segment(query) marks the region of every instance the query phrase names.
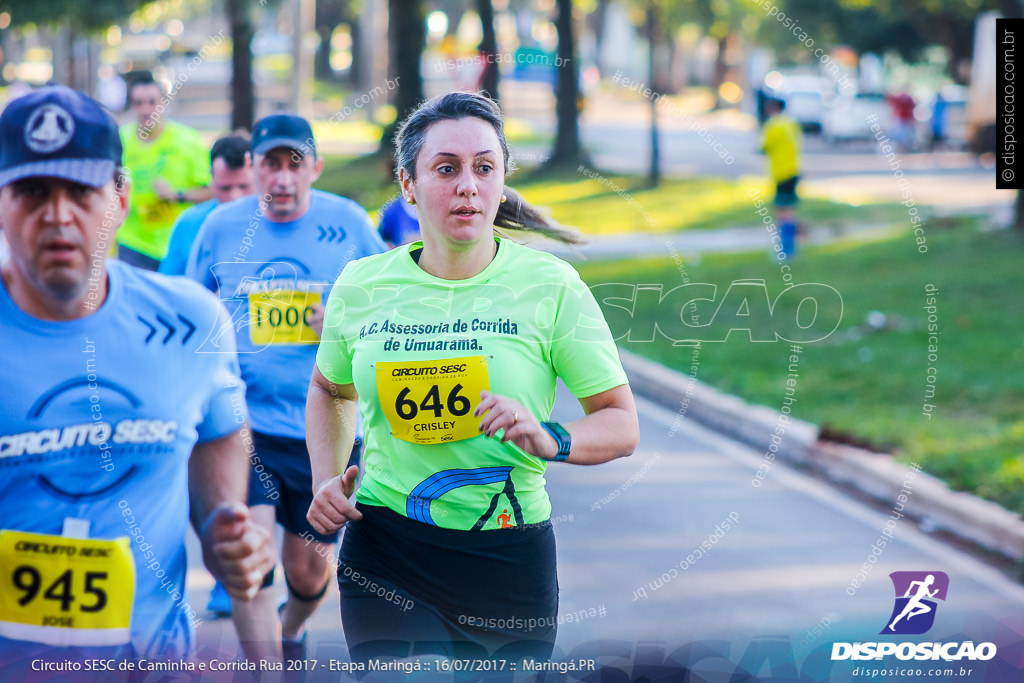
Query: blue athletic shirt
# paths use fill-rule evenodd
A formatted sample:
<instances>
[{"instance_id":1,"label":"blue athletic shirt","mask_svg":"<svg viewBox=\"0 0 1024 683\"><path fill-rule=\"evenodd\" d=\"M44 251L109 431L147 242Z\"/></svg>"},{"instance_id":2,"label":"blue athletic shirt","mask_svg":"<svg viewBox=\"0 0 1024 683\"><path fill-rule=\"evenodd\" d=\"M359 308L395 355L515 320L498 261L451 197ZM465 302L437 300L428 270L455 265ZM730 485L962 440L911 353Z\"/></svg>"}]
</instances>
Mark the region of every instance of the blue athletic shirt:
<instances>
[{"instance_id":1,"label":"blue athletic shirt","mask_svg":"<svg viewBox=\"0 0 1024 683\"><path fill-rule=\"evenodd\" d=\"M184 275L192 245L202 224L207 217L219 204L218 200L213 199L190 207L180 214L173 225L167 252L159 267L159 272L171 275Z\"/></svg>"},{"instance_id":2,"label":"blue athletic shirt","mask_svg":"<svg viewBox=\"0 0 1024 683\"><path fill-rule=\"evenodd\" d=\"M190 255L186 275L219 294L235 327L242 375L247 387L246 397L253 429L262 433L298 439L305 439L305 402L319 339L306 323L314 303L326 304L333 283L347 262L386 250L365 210L354 201L312 189L309 210L296 221L280 223L267 219L260 204L261 195L252 195L216 208L203 223Z\"/></svg>"},{"instance_id":3,"label":"blue athletic shirt","mask_svg":"<svg viewBox=\"0 0 1024 683\"><path fill-rule=\"evenodd\" d=\"M126 656L175 659L188 656L196 614L185 599L186 554L185 541L189 515L187 464L195 444L220 438L238 430L247 418L230 320L215 298L193 282L147 272L108 259L109 294L105 302L84 318L59 322L39 320L22 311L0 285L0 345L16 355L0 366L0 585L0 666L41 656ZM84 642L84 630L105 610L114 610L119 600L130 606L130 627L120 641ZM104 563L112 551L98 546L118 538L132 558L134 579L122 580ZM38 621L18 621L12 597L40 615ZM72 556L69 574L46 563L59 556ZM102 628L103 637L118 641L117 629ZM130 581L134 581L134 602L127 598ZM25 539L18 532L48 535ZM69 538L85 539L77 549Z\"/></svg>"},{"instance_id":4,"label":"blue athletic shirt","mask_svg":"<svg viewBox=\"0 0 1024 683\"><path fill-rule=\"evenodd\" d=\"M411 242L420 238L420 229L418 217L414 206L409 205L400 194L383 207L380 212L380 222L378 228L378 232L384 240L396 246Z\"/></svg>"}]
</instances>

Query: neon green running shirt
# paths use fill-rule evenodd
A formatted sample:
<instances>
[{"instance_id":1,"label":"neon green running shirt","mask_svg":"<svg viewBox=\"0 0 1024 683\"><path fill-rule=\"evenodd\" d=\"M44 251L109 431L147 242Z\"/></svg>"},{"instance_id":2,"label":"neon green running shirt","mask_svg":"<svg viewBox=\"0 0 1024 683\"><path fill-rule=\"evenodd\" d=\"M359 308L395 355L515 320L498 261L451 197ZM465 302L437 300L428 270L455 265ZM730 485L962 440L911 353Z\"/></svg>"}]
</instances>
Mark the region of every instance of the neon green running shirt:
<instances>
[{"instance_id":1,"label":"neon green running shirt","mask_svg":"<svg viewBox=\"0 0 1024 683\"><path fill-rule=\"evenodd\" d=\"M156 194L153 183L160 178L177 191L184 191L211 184L209 150L195 130L173 121L167 121L160 135L146 143L137 137L137 125L133 123L123 125L120 130L124 152L124 165L130 172L131 183L129 213L117 234L118 243L161 261L166 254L172 228L179 214L192 204L161 200Z\"/></svg>"},{"instance_id":2,"label":"neon green running shirt","mask_svg":"<svg viewBox=\"0 0 1024 683\"><path fill-rule=\"evenodd\" d=\"M481 418L472 416L483 388L519 401L540 421L549 420L555 398L556 378L561 378L576 397L587 397L627 383L611 334L593 295L573 268L554 256L502 239L495 258L482 272L467 280L451 281L432 276L417 265L410 253L423 247L421 241L348 263L331 292L316 365L330 382L355 385L366 437L363 478L357 496L362 503L385 506L416 521L454 529L490 529L542 522L549 518L551 509L543 478L547 463L510 443L500 444L501 430L491 439L476 431Z\"/></svg>"}]
</instances>

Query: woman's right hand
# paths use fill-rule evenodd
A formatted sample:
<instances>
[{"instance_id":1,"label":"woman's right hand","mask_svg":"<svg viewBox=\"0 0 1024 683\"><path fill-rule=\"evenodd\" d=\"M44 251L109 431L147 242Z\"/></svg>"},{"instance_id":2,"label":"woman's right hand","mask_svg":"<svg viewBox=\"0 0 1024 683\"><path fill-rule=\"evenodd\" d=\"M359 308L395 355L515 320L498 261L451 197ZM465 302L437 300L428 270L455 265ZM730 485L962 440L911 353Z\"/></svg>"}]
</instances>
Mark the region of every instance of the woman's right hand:
<instances>
[{"instance_id":1,"label":"woman's right hand","mask_svg":"<svg viewBox=\"0 0 1024 683\"><path fill-rule=\"evenodd\" d=\"M362 519L362 515L350 501L359 472L358 466L352 465L342 474L322 483L316 492L312 503L307 514L307 519L317 532L321 534L329 534L338 530L350 520Z\"/></svg>"}]
</instances>

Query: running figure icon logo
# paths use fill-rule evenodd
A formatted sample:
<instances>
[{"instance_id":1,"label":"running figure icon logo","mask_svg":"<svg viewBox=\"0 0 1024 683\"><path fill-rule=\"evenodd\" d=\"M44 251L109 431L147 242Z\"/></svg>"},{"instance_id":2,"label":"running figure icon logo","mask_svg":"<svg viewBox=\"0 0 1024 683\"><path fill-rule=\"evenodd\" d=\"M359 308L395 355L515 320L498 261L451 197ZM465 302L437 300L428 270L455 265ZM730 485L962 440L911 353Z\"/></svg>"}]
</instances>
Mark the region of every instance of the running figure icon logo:
<instances>
[{"instance_id":1,"label":"running figure icon logo","mask_svg":"<svg viewBox=\"0 0 1024 683\"><path fill-rule=\"evenodd\" d=\"M880 633L884 635L898 634L907 635L925 634L932 626L936 615L937 600L945 601L950 578L944 573L939 571L899 571L889 574L895 589L895 604L886 626Z\"/></svg>"}]
</instances>

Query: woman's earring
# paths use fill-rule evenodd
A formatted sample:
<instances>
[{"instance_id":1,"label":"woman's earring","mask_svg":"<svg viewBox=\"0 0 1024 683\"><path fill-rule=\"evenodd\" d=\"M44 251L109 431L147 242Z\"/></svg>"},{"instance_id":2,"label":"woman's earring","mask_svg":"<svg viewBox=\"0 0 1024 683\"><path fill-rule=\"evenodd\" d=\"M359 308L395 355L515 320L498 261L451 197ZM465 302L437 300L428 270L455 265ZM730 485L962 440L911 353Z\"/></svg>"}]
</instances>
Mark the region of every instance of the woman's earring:
<instances>
[{"instance_id":1,"label":"woman's earring","mask_svg":"<svg viewBox=\"0 0 1024 683\"><path fill-rule=\"evenodd\" d=\"M416 203L416 201L414 197L407 199L407 203L410 205L415 205Z\"/></svg>"},{"instance_id":2,"label":"woman's earring","mask_svg":"<svg viewBox=\"0 0 1024 683\"><path fill-rule=\"evenodd\" d=\"M502 193L500 201L501 203L505 203L507 201L507 197L504 193L503 195Z\"/></svg>"}]
</instances>

